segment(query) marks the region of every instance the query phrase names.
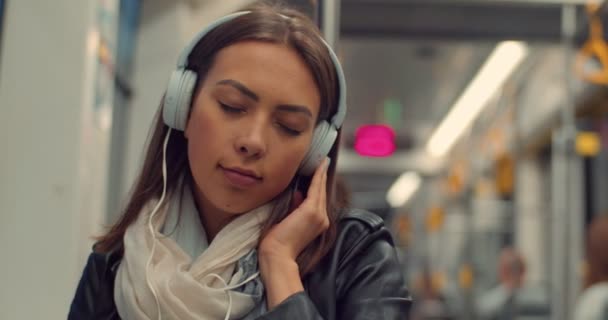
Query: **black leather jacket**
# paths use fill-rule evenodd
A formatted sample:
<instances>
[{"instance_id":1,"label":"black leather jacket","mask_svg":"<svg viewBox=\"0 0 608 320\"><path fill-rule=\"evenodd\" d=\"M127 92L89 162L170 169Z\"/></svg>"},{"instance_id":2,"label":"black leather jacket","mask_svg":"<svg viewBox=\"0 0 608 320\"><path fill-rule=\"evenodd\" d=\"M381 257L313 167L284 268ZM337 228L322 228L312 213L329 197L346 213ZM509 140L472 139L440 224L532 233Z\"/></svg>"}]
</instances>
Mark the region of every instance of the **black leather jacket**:
<instances>
[{"instance_id":1,"label":"black leather jacket","mask_svg":"<svg viewBox=\"0 0 608 320\"><path fill-rule=\"evenodd\" d=\"M361 210L352 210L340 220L338 235L334 248L325 256L316 269L304 278L303 283L306 291L293 295L267 313L258 318L258 320L275 320L282 319L305 320L321 320L340 319L359 320L368 319L403 320L408 318L411 300L389 231L384 227L382 219L372 213ZM120 319L115 306L113 296L114 279L121 256L112 252L105 254L93 252L88 259L69 312L68 319Z\"/></svg>"}]
</instances>

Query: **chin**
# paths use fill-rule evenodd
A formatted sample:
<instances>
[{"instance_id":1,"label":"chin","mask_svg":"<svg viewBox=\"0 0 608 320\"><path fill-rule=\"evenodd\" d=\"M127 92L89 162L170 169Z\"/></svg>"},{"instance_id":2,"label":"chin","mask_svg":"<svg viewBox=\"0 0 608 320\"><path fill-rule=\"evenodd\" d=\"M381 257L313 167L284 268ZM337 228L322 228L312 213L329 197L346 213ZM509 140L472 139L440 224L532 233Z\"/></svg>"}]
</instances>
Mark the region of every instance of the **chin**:
<instances>
[{"instance_id":1,"label":"chin","mask_svg":"<svg viewBox=\"0 0 608 320\"><path fill-rule=\"evenodd\" d=\"M239 215L253 210L270 202L280 194L283 189L275 190L261 190L261 186L256 188L251 188L247 190L238 190L233 188L214 185L204 185L209 188L210 191L204 197L210 205L230 215Z\"/></svg>"},{"instance_id":2,"label":"chin","mask_svg":"<svg viewBox=\"0 0 608 320\"><path fill-rule=\"evenodd\" d=\"M244 206L233 206L229 204L222 207L221 210L229 214L237 216L245 213L250 211L255 208L254 207Z\"/></svg>"},{"instance_id":3,"label":"chin","mask_svg":"<svg viewBox=\"0 0 608 320\"><path fill-rule=\"evenodd\" d=\"M229 214L234 215L239 215L250 211L260 207L272 201L276 196L259 201L259 199L243 199L243 197L231 197L227 199L223 199L215 203L216 207Z\"/></svg>"},{"instance_id":4,"label":"chin","mask_svg":"<svg viewBox=\"0 0 608 320\"><path fill-rule=\"evenodd\" d=\"M240 197L231 197L227 199L217 199L220 200L212 204L215 206L215 207L231 215L239 215L250 211L264 204L266 202L257 205L257 201L254 201L243 199Z\"/></svg>"}]
</instances>

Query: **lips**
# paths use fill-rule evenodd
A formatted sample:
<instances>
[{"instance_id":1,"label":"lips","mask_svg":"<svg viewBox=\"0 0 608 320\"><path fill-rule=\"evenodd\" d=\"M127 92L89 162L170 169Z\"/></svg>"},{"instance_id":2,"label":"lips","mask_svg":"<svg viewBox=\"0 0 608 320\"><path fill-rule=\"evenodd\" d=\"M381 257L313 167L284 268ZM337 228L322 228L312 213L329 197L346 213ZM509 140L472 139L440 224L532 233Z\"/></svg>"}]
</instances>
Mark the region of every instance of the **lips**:
<instances>
[{"instance_id":1,"label":"lips","mask_svg":"<svg viewBox=\"0 0 608 320\"><path fill-rule=\"evenodd\" d=\"M224 176L229 183L236 187L241 188L247 188L255 185L261 182L263 180L260 176L249 170L238 168L227 168L221 167L223 172Z\"/></svg>"}]
</instances>

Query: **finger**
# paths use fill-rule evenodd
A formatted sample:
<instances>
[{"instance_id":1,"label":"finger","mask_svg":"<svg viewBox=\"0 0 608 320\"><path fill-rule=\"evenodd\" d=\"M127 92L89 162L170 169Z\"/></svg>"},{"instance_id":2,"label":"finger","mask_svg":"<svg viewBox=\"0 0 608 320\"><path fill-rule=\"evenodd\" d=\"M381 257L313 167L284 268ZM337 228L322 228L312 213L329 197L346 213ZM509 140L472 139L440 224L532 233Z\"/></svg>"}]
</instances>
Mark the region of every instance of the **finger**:
<instances>
[{"instance_id":1,"label":"finger","mask_svg":"<svg viewBox=\"0 0 608 320\"><path fill-rule=\"evenodd\" d=\"M318 201L319 189L322 182L322 176L324 169L324 164L323 166L325 160L323 160L321 164L316 168L314 175L308 190L307 192L307 196L305 200L305 202L313 204L316 204Z\"/></svg>"},{"instance_id":2,"label":"finger","mask_svg":"<svg viewBox=\"0 0 608 320\"><path fill-rule=\"evenodd\" d=\"M322 181L319 189L319 201L318 205L320 210L323 210L320 212L325 212L327 204L326 200L327 196L327 180L328 170L329 164L327 158L324 160L322 165L324 169L323 168Z\"/></svg>"}]
</instances>

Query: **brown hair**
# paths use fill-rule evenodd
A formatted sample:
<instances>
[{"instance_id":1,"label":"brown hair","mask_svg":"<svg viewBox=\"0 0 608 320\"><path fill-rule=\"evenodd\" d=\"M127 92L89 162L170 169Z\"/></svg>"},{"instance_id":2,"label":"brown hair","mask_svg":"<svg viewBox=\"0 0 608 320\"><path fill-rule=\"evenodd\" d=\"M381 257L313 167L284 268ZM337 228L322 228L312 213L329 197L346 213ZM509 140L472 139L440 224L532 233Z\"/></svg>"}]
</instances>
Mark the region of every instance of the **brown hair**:
<instances>
[{"instance_id":1,"label":"brown hair","mask_svg":"<svg viewBox=\"0 0 608 320\"><path fill-rule=\"evenodd\" d=\"M604 282L608 281L608 250L606 250L606 246L608 243L608 214L595 217L588 230L586 242L586 252L588 267L585 282L585 287L589 287L600 282Z\"/></svg>"},{"instance_id":2,"label":"brown hair","mask_svg":"<svg viewBox=\"0 0 608 320\"><path fill-rule=\"evenodd\" d=\"M281 5L262 3L249 8L251 13L240 16L213 29L198 42L189 55L187 68L196 72L198 76L196 93L213 63L215 55L221 49L241 41L252 40L283 44L294 48L310 69L320 92L321 106L318 121L330 118L337 110L339 92L336 71L327 49L316 26L305 15ZM126 206L119 219L99 240L95 247L97 252L107 252L115 250L122 254L123 246L123 237L126 230L136 219L145 204L151 200L160 198L163 185L161 172L163 141L168 129L162 119L162 102L156 114L142 169L135 182ZM340 137L338 132L338 138L328 155L332 160L328 171L327 188L328 196L327 211L330 222L329 228L303 250L297 261L302 274L309 273L334 244L340 209L334 197L334 181ZM175 131L171 133L166 152L167 174L167 194L174 192L178 186L179 177L184 173L191 178L191 174L187 158L187 143L182 131ZM275 207L262 232L262 238L272 226L280 222L288 213L294 189L297 187L294 178L288 187L276 197Z\"/></svg>"}]
</instances>

